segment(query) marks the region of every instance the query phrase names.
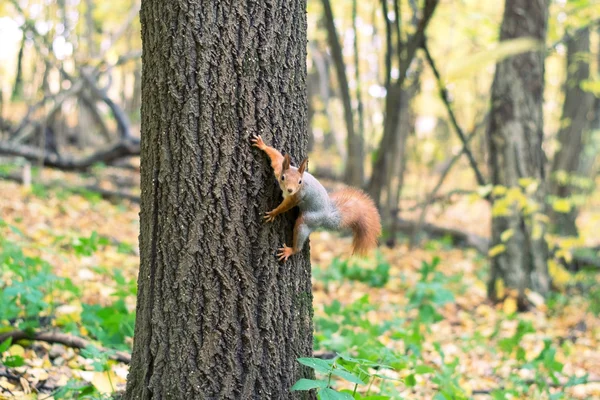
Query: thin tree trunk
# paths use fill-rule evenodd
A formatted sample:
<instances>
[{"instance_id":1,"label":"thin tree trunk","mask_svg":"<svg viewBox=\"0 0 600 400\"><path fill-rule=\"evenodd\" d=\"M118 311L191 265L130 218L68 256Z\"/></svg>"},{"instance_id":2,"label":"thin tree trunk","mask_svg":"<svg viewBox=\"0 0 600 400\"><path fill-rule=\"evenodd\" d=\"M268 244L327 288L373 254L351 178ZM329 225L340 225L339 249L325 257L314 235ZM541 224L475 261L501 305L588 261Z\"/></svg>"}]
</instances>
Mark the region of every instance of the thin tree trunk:
<instances>
[{"instance_id":1,"label":"thin tree trunk","mask_svg":"<svg viewBox=\"0 0 600 400\"><path fill-rule=\"evenodd\" d=\"M559 149L555 155L552 166L552 171L549 178L550 186L549 193L558 198L568 198L578 189L560 178L560 175L565 173L569 176L578 175L584 144L584 136L588 130L592 108L594 104L594 95L581 89L581 83L589 79L590 73L589 59L590 45L590 32L587 28L578 31L578 35L567 40L567 55L566 64L567 74L565 86L565 99L563 104L561 128L558 134ZM557 233L567 236L577 236L578 232L576 225L577 210L573 207L570 212L565 213L552 211L550 215L553 227Z\"/></svg>"},{"instance_id":2,"label":"thin tree trunk","mask_svg":"<svg viewBox=\"0 0 600 400\"><path fill-rule=\"evenodd\" d=\"M22 99L23 93L23 59L24 51L26 40L26 34L27 33L23 32L23 36L19 50L17 58L17 69L15 77L15 80L11 97L11 101L19 100Z\"/></svg>"},{"instance_id":3,"label":"thin tree trunk","mask_svg":"<svg viewBox=\"0 0 600 400\"><path fill-rule=\"evenodd\" d=\"M538 186L530 196L539 209L527 213L506 196L493 196L492 245L499 253L491 257L491 275L487 293L493 299L497 298L496 284L499 279L508 288L517 290L520 310L526 307L525 289L529 288L545 295L551 290L547 266L548 251L544 236L546 228L537 215L544 212L545 188L544 153L542 149L543 129L544 51L533 51L508 58L497 64L492 89L489 134L490 152L490 168L493 184L517 191L526 196L519 186L528 179L538 182ZM505 40L522 37L531 37L545 43L548 13L548 0L506 0L500 39ZM504 208L501 202L510 202ZM497 210L502 207L503 213Z\"/></svg>"},{"instance_id":4,"label":"thin tree trunk","mask_svg":"<svg viewBox=\"0 0 600 400\"><path fill-rule=\"evenodd\" d=\"M134 346L125 399L298 399L308 395L288 390L298 378L309 377L311 372L298 364L296 358L312 354L312 299L308 248L282 265L275 260L276 248L291 241L294 217L288 213L273 224L263 224L262 215L280 203L281 195L265 155L250 146L250 136L261 133L267 142L291 155L296 164L304 156L307 142L306 53L306 1L278 2L263 0L249 4L211 0L168 2L157 0L143 0L140 14L143 46L140 247L141 258Z\"/></svg>"},{"instance_id":5,"label":"thin tree trunk","mask_svg":"<svg viewBox=\"0 0 600 400\"><path fill-rule=\"evenodd\" d=\"M96 57L97 53L97 48L95 40L95 31L96 27L93 15L94 7L94 0L85 0L85 9L86 33L86 40L88 48L89 56L92 58Z\"/></svg>"},{"instance_id":6,"label":"thin tree trunk","mask_svg":"<svg viewBox=\"0 0 600 400\"><path fill-rule=\"evenodd\" d=\"M359 48L358 39L359 32L357 27L358 7L358 0L353 0L352 16L354 37L353 45L354 49L354 64L355 72L357 111L358 119L357 134L361 141L361 152L360 157L361 161L361 165L364 165L364 154L365 150L364 147L365 129L363 107L361 84ZM364 178L364 170L363 172L363 180ZM361 184L362 186L362 179Z\"/></svg>"},{"instance_id":7,"label":"thin tree trunk","mask_svg":"<svg viewBox=\"0 0 600 400\"><path fill-rule=\"evenodd\" d=\"M392 168L393 162L389 149L397 140L398 127L401 122L399 110L402 92L408 69L415 57L416 51L423 41L426 29L437 7L439 0L426 0L423 9L423 15L416 25L416 31L406 45L402 45L398 52L404 54L400 62L398 79L391 81L391 67L387 67L386 75L387 93L384 108L384 124L383 135L373 162L372 175L368 185L367 190L380 209L382 205L382 193L385 187L386 177ZM386 35L388 43L386 54L386 64L391 64L391 54L393 46L390 44L392 39L391 30L391 25L386 15ZM387 2L383 0L382 6L387 10Z\"/></svg>"},{"instance_id":8,"label":"thin tree trunk","mask_svg":"<svg viewBox=\"0 0 600 400\"><path fill-rule=\"evenodd\" d=\"M335 26L332 8L329 0L322 0L324 10L328 41L330 48L340 90L341 99L343 104L344 116L347 132L347 142L348 154L345 171L345 182L355 186L362 186L364 178L364 159L362 138L355 131L350 92L343 57L342 50Z\"/></svg>"},{"instance_id":9,"label":"thin tree trunk","mask_svg":"<svg viewBox=\"0 0 600 400\"><path fill-rule=\"evenodd\" d=\"M329 131L324 133L324 148L327 150L330 146L332 141L335 145L336 149L342 160L345 163L347 159L347 150L342 141L338 139L340 135L338 135L336 124L329 107L330 93L329 64L322 52L315 46L312 49L313 61L318 72L319 76L319 91L323 104L323 110L328 122ZM327 139L332 137L332 140Z\"/></svg>"}]
</instances>

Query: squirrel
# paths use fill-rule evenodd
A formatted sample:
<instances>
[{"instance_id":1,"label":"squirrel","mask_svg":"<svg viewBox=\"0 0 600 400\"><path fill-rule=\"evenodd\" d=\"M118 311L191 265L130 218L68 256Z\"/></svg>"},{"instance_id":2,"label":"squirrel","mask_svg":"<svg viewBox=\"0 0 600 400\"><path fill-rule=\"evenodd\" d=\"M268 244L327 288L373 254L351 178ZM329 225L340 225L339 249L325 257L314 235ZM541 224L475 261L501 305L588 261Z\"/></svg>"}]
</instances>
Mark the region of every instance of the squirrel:
<instances>
[{"instance_id":1,"label":"squirrel","mask_svg":"<svg viewBox=\"0 0 600 400\"><path fill-rule=\"evenodd\" d=\"M377 246L377 239L381 233L381 225L379 213L372 199L359 189L349 187L335 192L330 195L318 180L306 171L308 163L308 158L304 159L298 167L291 166L289 154L283 155L273 147L267 146L259 135L254 135L251 139L252 145L265 152L269 157L274 174L283 193L283 200L279 206L272 210L265 213L263 218L267 222L272 222L276 216L298 206L300 211L294 227L292 248L285 245L279 249L277 254L279 261L286 261L291 256L301 251L311 232L319 228L324 228L328 230L338 230L349 227L353 232L353 254L365 255L368 251Z\"/></svg>"}]
</instances>

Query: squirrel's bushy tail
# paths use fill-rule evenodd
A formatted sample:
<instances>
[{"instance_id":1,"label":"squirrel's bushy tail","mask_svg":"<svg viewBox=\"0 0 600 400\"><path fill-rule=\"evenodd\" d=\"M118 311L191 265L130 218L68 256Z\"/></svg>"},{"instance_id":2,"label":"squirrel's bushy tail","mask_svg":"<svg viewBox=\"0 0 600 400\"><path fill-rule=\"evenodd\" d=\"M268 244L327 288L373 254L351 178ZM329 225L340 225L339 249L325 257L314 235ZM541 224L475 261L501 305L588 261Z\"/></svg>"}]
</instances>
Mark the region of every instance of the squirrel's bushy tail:
<instances>
[{"instance_id":1,"label":"squirrel's bushy tail","mask_svg":"<svg viewBox=\"0 0 600 400\"><path fill-rule=\"evenodd\" d=\"M338 209L342 218L340 228L351 228L354 234L353 245L353 254L365 255L370 250L377 246L377 239L381 233L381 226L380 217L376 207L372 199L366 194L360 190L353 188L346 188L331 194L331 198L334 204Z\"/></svg>"}]
</instances>

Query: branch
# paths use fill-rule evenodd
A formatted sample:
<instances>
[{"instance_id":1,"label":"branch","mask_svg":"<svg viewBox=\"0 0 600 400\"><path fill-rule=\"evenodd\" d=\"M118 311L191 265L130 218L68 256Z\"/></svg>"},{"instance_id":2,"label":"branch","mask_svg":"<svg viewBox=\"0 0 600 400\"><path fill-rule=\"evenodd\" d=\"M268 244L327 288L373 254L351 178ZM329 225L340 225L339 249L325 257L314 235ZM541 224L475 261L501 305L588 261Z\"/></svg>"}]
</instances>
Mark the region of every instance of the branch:
<instances>
[{"instance_id":1,"label":"branch","mask_svg":"<svg viewBox=\"0 0 600 400\"><path fill-rule=\"evenodd\" d=\"M489 247L489 239L475 234L451 228L442 227L432 224L426 223L422 225L421 230L425 232L432 237L437 238L442 238L449 235L453 241L453 245L459 245L474 248L483 254L487 254ZM406 220L398 218L396 221L396 225L398 230L407 234L411 234L414 232L418 222Z\"/></svg>"},{"instance_id":2,"label":"branch","mask_svg":"<svg viewBox=\"0 0 600 400\"><path fill-rule=\"evenodd\" d=\"M428 25L439 2L439 0L425 0L425 3L423 11L423 16L419 22L417 29L407 44L406 57L400 65L400 73L396 84L401 86L406 77L406 74L415 55L416 51L421 45L425 37L425 31Z\"/></svg>"},{"instance_id":3,"label":"branch","mask_svg":"<svg viewBox=\"0 0 600 400\"><path fill-rule=\"evenodd\" d=\"M102 162L107 164L120 158L131 156L135 156L140 154L140 145L139 140L132 138L129 140L122 140L106 147L86 157L81 158L61 157L55 154L50 154L40 149L25 145L20 145L4 142L0 142L0 154L19 156L31 161L37 161L42 160L44 165L55 168L65 170L85 170L97 163Z\"/></svg>"},{"instance_id":4,"label":"branch","mask_svg":"<svg viewBox=\"0 0 600 400\"><path fill-rule=\"evenodd\" d=\"M14 331L0 334L0 343L11 337L13 341L25 339L32 340L41 341L49 343L55 343L62 344L69 347L83 349L93 344L91 341L71 335L58 332L38 332L31 334L24 331ZM131 356L129 353L121 351L117 351L113 354L112 350L102 347L94 346L101 352L109 352L109 358L128 364L131 362Z\"/></svg>"},{"instance_id":5,"label":"branch","mask_svg":"<svg viewBox=\"0 0 600 400\"><path fill-rule=\"evenodd\" d=\"M418 210L428 206L436 202L445 202L450 201L451 197L458 195L467 195L476 194L477 192L472 190L462 189L455 189L446 193L432 196L431 193L429 201L427 199L415 205L405 209L402 211L409 212ZM432 194L434 193L432 190Z\"/></svg>"},{"instance_id":6,"label":"branch","mask_svg":"<svg viewBox=\"0 0 600 400\"><path fill-rule=\"evenodd\" d=\"M102 198L109 201L116 199L125 199L133 203L140 204L140 196L138 195L117 191L105 189L95 185L75 186L67 185L59 181L53 181L49 183L41 183L46 188L59 188L77 194L83 194L90 192L98 194ZM24 180L22 175L14 174L4 175L0 173L0 179L7 180L23 184Z\"/></svg>"},{"instance_id":7,"label":"branch","mask_svg":"<svg viewBox=\"0 0 600 400\"><path fill-rule=\"evenodd\" d=\"M386 43L385 66L385 86L386 90L389 90L391 79L392 50L392 34L391 25L390 21L388 17L388 9L387 0L381 0L383 16L384 17L386 32Z\"/></svg>"},{"instance_id":8,"label":"branch","mask_svg":"<svg viewBox=\"0 0 600 400\"><path fill-rule=\"evenodd\" d=\"M129 128L130 126L130 122L125 112L113 101L109 97L106 91L98 88L94 79L87 73L83 70L81 70L80 74L91 90L94 96L105 103L110 108L117 123L118 130L122 139L129 140L132 136Z\"/></svg>"},{"instance_id":9,"label":"branch","mask_svg":"<svg viewBox=\"0 0 600 400\"><path fill-rule=\"evenodd\" d=\"M444 85L439 72L429 51L425 40L423 40L421 46L425 53L428 62L437 80L440 91L440 95L445 105L450 117L451 122L457 133L463 145L463 151L467 157L476 177L479 186L485 186L486 184L485 180L477 165L473 155L468 147L468 140L463 130L459 125L452 109L450 101L448 97L448 93L447 89Z\"/></svg>"}]
</instances>

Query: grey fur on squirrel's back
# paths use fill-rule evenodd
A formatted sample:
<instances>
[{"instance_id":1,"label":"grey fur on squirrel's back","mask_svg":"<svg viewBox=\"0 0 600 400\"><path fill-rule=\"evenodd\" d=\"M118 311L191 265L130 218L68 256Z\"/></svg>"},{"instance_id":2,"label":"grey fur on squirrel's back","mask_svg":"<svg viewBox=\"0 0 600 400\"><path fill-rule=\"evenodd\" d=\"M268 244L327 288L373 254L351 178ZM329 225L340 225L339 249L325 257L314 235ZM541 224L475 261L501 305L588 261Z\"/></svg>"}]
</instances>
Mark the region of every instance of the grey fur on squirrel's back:
<instances>
[{"instance_id":1,"label":"grey fur on squirrel's back","mask_svg":"<svg viewBox=\"0 0 600 400\"><path fill-rule=\"evenodd\" d=\"M303 177L304 182L300 190L300 201L299 206L305 223L313 229L321 227L328 229L336 230L340 228L341 218L339 211L330 198L328 193L321 183L308 172L304 172Z\"/></svg>"}]
</instances>

